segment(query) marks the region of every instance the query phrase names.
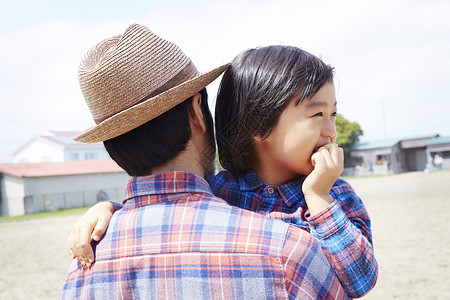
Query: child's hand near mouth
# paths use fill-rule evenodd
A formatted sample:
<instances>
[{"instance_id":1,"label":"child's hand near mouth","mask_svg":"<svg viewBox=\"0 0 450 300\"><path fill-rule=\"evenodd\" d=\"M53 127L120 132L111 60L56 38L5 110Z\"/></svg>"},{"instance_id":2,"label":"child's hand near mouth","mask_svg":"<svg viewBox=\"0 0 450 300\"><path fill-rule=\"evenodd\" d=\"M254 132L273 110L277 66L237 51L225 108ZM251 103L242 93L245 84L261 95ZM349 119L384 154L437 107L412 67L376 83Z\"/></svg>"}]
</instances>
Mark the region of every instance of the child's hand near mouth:
<instances>
[{"instance_id":1,"label":"child's hand near mouth","mask_svg":"<svg viewBox=\"0 0 450 300\"><path fill-rule=\"evenodd\" d=\"M311 160L314 170L308 175L304 181L302 188L305 198L308 207L312 216L329 206L333 201L333 199L329 193L332 187L343 171L344 156L343 149L333 142L332 144L327 144L321 147L312 155Z\"/></svg>"}]
</instances>

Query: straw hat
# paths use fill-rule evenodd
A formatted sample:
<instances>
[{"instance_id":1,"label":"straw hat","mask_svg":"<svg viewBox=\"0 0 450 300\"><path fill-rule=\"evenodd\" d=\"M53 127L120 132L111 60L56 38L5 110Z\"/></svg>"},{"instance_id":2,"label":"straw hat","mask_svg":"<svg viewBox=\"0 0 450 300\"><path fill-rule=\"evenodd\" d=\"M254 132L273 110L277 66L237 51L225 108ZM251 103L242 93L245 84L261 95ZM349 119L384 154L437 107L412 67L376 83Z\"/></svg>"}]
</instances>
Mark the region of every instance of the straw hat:
<instances>
[{"instance_id":1,"label":"straw hat","mask_svg":"<svg viewBox=\"0 0 450 300\"><path fill-rule=\"evenodd\" d=\"M122 34L102 41L87 52L80 64L78 72L79 85L96 124L73 139L85 143L93 143L111 139L132 130L164 113L195 94L201 90L215 79L227 68L228 63L205 73L199 73L192 62L177 45L161 38L142 25L133 24Z\"/></svg>"}]
</instances>

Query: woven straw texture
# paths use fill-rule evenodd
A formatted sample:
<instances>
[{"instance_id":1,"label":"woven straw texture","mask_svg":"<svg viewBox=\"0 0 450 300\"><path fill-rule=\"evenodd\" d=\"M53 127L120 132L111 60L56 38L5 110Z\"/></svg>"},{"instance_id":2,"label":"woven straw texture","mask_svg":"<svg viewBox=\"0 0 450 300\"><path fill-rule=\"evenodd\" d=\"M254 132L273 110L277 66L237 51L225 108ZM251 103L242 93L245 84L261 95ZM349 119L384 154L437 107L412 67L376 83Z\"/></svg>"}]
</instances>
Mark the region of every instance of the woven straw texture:
<instances>
[{"instance_id":1,"label":"woven straw texture","mask_svg":"<svg viewBox=\"0 0 450 300\"><path fill-rule=\"evenodd\" d=\"M93 117L97 125L87 130L73 140L88 143L104 141L125 133L145 123L167 111L198 92L215 79L226 69L227 65L223 65L201 75L190 60L177 45L161 38L142 25L133 24L124 33L102 41L87 52L80 64L78 75L81 90Z\"/></svg>"}]
</instances>

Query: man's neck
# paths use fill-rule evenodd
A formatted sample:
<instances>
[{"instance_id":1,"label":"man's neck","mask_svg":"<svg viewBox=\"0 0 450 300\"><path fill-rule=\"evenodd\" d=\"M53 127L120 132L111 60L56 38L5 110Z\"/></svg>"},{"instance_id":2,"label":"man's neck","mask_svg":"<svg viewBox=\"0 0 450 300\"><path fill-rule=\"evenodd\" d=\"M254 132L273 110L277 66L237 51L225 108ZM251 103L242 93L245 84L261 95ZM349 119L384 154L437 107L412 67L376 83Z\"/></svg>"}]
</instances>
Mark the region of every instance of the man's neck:
<instances>
[{"instance_id":1,"label":"man's neck","mask_svg":"<svg viewBox=\"0 0 450 300\"><path fill-rule=\"evenodd\" d=\"M151 174L158 174L177 171L187 172L195 174L203 178L204 176L204 171L202 166L200 163L200 158L197 157L196 153L191 150L191 146L190 148L189 146L176 157L167 163L162 166L157 167L153 169Z\"/></svg>"}]
</instances>

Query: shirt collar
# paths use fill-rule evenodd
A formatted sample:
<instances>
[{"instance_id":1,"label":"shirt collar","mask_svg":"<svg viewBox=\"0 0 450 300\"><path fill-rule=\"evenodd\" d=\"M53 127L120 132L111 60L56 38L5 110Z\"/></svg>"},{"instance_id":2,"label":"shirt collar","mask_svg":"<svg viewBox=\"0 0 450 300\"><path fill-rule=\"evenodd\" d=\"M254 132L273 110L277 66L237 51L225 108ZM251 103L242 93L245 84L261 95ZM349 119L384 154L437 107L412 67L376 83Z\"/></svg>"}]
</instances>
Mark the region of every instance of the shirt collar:
<instances>
[{"instance_id":1,"label":"shirt collar","mask_svg":"<svg viewBox=\"0 0 450 300\"><path fill-rule=\"evenodd\" d=\"M286 184L277 187L279 192L287 206L290 207L294 205L297 201L303 200L304 196L302 190L302 185L305 177L303 176L302 176L297 179Z\"/></svg>"},{"instance_id":2,"label":"shirt collar","mask_svg":"<svg viewBox=\"0 0 450 300\"><path fill-rule=\"evenodd\" d=\"M246 191L254 190L262 186L267 186L259 177L253 170L248 170L245 174L242 179L240 183L241 183L241 190L248 190Z\"/></svg>"},{"instance_id":3,"label":"shirt collar","mask_svg":"<svg viewBox=\"0 0 450 300\"><path fill-rule=\"evenodd\" d=\"M148 176L134 177L128 180L123 203L125 204L130 199L142 196L146 196L166 194L197 193L204 193L212 195L212 192L207 182L201 177L192 173L177 171L170 172L152 175Z\"/></svg>"},{"instance_id":4,"label":"shirt collar","mask_svg":"<svg viewBox=\"0 0 450 300\"><path fill-rule=\"evenodd\" d=\"M290 207L298 201L303 199L304 197L302 190L302 186L305 176L300 177L286 184L277 186L270 186L278 191L286 205ZM240 182L240 187L242 191L251 191L261 187L264 188L271 185L265 184L258 176L253 170L249 170L243 177L239 178Z\"/></svg>"}]
</instances>

